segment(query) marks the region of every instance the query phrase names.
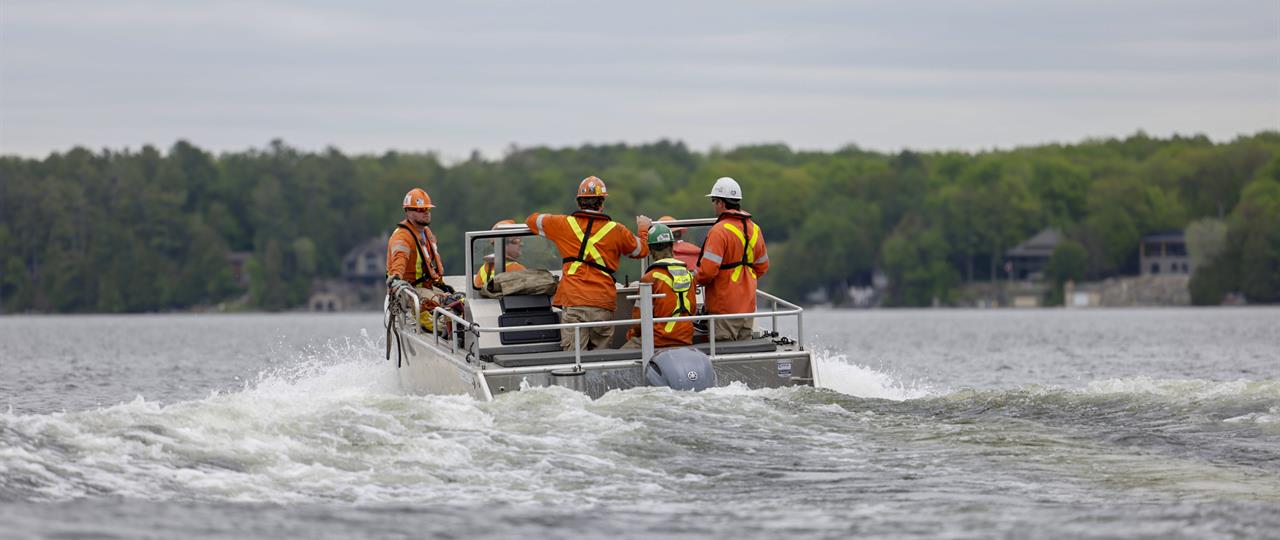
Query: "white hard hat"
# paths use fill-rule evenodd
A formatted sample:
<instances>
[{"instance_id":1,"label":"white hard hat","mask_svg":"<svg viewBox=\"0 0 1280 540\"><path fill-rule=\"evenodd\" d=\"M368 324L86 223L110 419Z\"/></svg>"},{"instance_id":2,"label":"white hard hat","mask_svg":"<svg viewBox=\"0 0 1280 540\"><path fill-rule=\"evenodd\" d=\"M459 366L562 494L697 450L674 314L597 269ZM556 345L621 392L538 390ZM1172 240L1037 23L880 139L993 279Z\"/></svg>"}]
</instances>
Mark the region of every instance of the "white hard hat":
<instances>
[{"instance_id":1,"label":"white hard hat","mask_svg":"<svg viewBox=\"0 0 1280 540\"><path fill-rule=\"evenodd\" d=\"M733 178L727 177L720 177L715 183L711 191L706 197L715 197L727 199L740 200L742 197L742 191L738 183Z\"/></svg>"}]
</instances>

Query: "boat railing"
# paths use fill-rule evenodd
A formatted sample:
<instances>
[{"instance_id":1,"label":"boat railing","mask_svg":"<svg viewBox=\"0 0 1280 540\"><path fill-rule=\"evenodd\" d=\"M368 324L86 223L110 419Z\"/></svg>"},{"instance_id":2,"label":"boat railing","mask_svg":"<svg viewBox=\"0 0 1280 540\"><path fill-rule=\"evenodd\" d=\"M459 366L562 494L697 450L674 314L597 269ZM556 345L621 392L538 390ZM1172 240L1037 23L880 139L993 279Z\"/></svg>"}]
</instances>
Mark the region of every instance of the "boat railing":
<instances>
[{"instance_id":1,"label":"boat railing","mask_svg":"<svg viewBox=\"0 0 1280 540\"><path fill-rule=\"evenodd\" d=\"M770 309L744 313L722 314L697 314L681 316L653 317L651 300L662 295L652 293L651 284L640 283L636 295L627 298L636 299L641 311L641 318L590 322L561 323L510 327L484 327L438 305L431 311L432 323L430 331L434 341L427 343L440 352L447 352L455 357L459 357L459 339L452 335L455 329L470 333L477 342L482 334L544 330L572 330L574 334L574 364L580 371L582 350L580 336L582 331L600 327L625 327L639 325L641 329L642 359L648 359L653 353L653 325L658 323L707 321L710 358L728 358L717 354L716 319L770 319L770 335L779 336L779 319L795 317L797 330L795 342L799 351L804 351L803 308L764 291L756 290L756 306L767 305ZM466 232L465 255L467 271L465 283L470 285L474 281L473 240L485 238L495 239L533 235L532 231L524 224L501 225L491 230ZM668 226L707 227L717 223L714 217L662 221ZM394 292L396 296L404 294L413 301L415 317L421 311L420 299L412 288L405 288ZM505 266L504 249L494 246L495 271L500 273ZM467 286L468 296L473 298L478 293ZM414 320L412 325L415 332L424 332ZM469 362L473 357L469 351L466 356Z\"/></svg>"},{"instance_id":2,"label":"boat railing","mask_svg":"<svg viewBox=\"0 0 1280 540\"><path fill-rule=\"evenodd\" d=\"M720 314L699 314L683 316L656 317L652 316L652 299L663 295L652 293L651 284L641 282L636 298L641 310L641 318L603 321L548 324L511 327L487 327L472 322L438 305L432 311L432 333L435 349L442 351L446 350L455 356L459 355L459 340L452 336L453 329L469 332L477 341L481 334L543 330L572 330L574 334L574 364L580 371L582 350L580 336L582 331L593 328L640 325L642 341L642 359L646 360L653 355L653 325L667 322L708 321L709 355L712 359L723 358L716 353L717 337L714 321L724 319L755 319L770 318L772 335L778 335L778 322L780 318L795 317L797 327L796 343L798 350L804 351L803 328L803 308L766 292L757 290L757 306L764 302L771 306L769 310L746 313Z\"/></svg>"}]
</instances>

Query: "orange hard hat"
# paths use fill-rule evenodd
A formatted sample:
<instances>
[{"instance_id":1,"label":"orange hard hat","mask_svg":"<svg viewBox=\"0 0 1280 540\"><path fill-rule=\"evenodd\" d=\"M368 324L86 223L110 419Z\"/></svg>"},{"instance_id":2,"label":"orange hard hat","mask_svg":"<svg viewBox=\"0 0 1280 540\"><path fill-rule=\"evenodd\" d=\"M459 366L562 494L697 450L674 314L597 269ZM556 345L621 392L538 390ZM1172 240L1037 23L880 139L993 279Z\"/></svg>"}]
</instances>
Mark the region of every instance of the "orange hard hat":
<instances>
[{"instance_id":1,"label":"orange hard hat","mask_svg":"<svg viewBox=\"0 0 1280 540\"><path fill-rule=\"evenodd\" d=\"M656 220L658 222L665 222L674 221L678 218L668 215L665 215ZM672 232L683 232L687 231L687 227L671 227Z\"/></svg>"},{"instance_id":2,"label":"orange hard hat","mask_svg":"<svg viewBox=\"0 0 1280 540\"><path fill-rule=\"evenodd\" d=\"M426 191L420 188L413 188L404 196L403 203L403 208L408 209L423 210L436 207L432 203L430 198Z\"/></svg>"},{"instance_id":3,"label":"orange hard hat","mask_svg":"<svg viewBox=\"0 0 1280 540\"><path fill-rule=\"evenodd\" d=\"M492 228L493 230L499 229L503 225L516 225L515 221L511 219L504 219L495 223Z\"/></svg>"},{"instance_id":4,"label":"orange hard hat","mask_svg":"<svg viewBox=\"0 0 1280 540\"><path fill-rule=\"evenodd\" d=\"M603 181L597 177L590 176L582 180L578 188L576 196L580 198L587 197L607 197L607 187Z\"/></svg>"}]
</instances>

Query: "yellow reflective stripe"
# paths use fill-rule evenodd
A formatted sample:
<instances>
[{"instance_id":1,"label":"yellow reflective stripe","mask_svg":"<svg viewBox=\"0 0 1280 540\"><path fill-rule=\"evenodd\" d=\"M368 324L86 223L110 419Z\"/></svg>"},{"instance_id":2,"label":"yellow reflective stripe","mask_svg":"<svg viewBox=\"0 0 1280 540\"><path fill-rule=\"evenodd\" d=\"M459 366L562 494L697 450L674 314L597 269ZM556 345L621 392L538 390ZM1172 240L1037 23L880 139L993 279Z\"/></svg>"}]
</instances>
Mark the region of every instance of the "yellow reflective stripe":
<instances>
[{"instance_id":1,"label":"yellow reflective stripe","mask_svg":"<svg viewBox=\"0 0 1280 540\"><path fill-rule=\"evenodd\" d=\"M492 276L490 271L493 266L492 263L486 262L482 266L478 273L480 281L482 285L487 285ZM505 267L507 271L511 271L511 268L514 262L507 262Z\"/></svg>"},{"instance_id":2,"label":"yellow reflective stripe","mask_svg":"<svg viewBox=\"0 0 1280 540\"><path fill-rule=\"evenodd\" d=\"M746 240L744 234L736 227L729 223L725 223L725 228L735 235L745 246ZM734 268L730 276L731 278L731 282L736 282L740 280L742 266L739 266Z\"/></svg>"},{"instance_id":3,"label":"yellow reflective stripe","mask_svg":"<svg viewBox=\"0 0 1280 540\"><path fill-rule=\"evenodd\" d=\"M566 220L569 226L577 238L579 238L580 242L583 241L584 232L583 231L578 224L575 217L567 216ZM566 272L571 275L575 274L577 269L581 266L581 262L573 261Z\"/></svg>"},{"instance_id":4,"label":"yellow reflective stripe","mask_svg":"<svg viewBox=\"0 0 1280 540\"><path fill-rule=\"evenodd\" d=\"M744 233L732 224L725 223L725 228L734 234L744 245L745 257L747 265L754 264L754 248L760 235L759 226L753 223L753 233L750 243L748 244ZM731 281L736 282L740 280L744 266L739 266L734 268L731 274ZM747 270L751 273L752 277L756 277L754 269L747 266Z\"/></svg>"},{"instance_id":5,"label":"yellow reflective stripe","mask_svg":"<svg viewBox=\"0 0 1280 540\"><path fill-rule=\"evenodd\" d=\"M588 241L584 255L593 256L598 264L607 266L605 259L602 255L596 248L596 244L606 236L617 223L610 221Z\"/></svg>"},{"instance_id":6,"label":"yellow reflective stripe","mask_svg":"<svg viewBox=\"0 0 1280 540\"><path fill-rule=\"evenodd\" d=\"M753 232L750 243L746 248L746 256L748 265L752 265L756 262L754 254L754 250L761 235L760 227L753 222ZM758 278L752 266L747 266L746 268L753 278Z\"/></svg>"},{"instance_id":7,"label":"yellow reflective stripe","mask_svg":"<svg viewBox=\"0 0 1280 540\"><path fill-rule=\"evenodd\" d=\"M589 239L585 238L585 234L573 216L568 216L566 219L571 229L578 238L581 243L585 243L584 255L584 259L590 258L594 258L596 263L603 266L607 266L605 259L596 248L595 244L605 237L616 225L616 222L609 221L597 232ZM581 262L574 261L570 266L567 272L573 275L581 265ZM603 273L609 274L603 270L599 270Z\"/></svg>"},{"instance_id":8,"label":"yellow reflective stripe","mask_svg":"<svg viewBox=\"0 0 1280 540\"><path fill-rule=\"evenodd\" d=\"M672 277L660 272L654 272L653 277L661 281L673 290L677 295L684 296L685 301L684 306L692 306L692 300L689 296L693 289L690 288L683 292L676 291L674 281ZM677 323L677 321L670 321L665 324L664 329L667 332L671 332ZM680 315L680 302L677 300L676 306L672 313L667 316L676 316Z\"/></svg>"}]
</instances>

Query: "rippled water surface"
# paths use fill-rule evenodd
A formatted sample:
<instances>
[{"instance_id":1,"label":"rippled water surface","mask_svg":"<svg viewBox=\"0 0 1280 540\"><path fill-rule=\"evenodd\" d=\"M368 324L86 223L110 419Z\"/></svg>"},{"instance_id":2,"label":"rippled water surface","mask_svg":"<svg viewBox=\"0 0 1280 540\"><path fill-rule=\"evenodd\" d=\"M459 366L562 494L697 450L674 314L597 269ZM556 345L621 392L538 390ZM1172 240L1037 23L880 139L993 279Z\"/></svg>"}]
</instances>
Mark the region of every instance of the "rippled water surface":
<instances>
[{"instance_id":1,"label":"rippled water surface","mask_svg":"<svg viewBox=\"0 0 1280 540\"><path fill-rule=\"evenodd\" d=\"M520 392L487 404L460 397L402 395L383 355L379 314L0 318L0 537L516 537L907 537L940 538L1041 537L1263 538L1280 536L1280 308L1194 310L808 312L804 327L820 358L821 389L752 390L735 385L693 395L652 388L613 392L596 401L560 388Z\"/></svg>"}]
</instances>

